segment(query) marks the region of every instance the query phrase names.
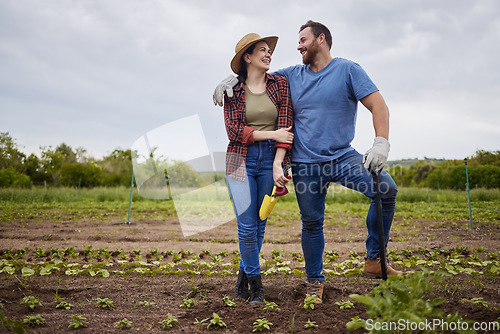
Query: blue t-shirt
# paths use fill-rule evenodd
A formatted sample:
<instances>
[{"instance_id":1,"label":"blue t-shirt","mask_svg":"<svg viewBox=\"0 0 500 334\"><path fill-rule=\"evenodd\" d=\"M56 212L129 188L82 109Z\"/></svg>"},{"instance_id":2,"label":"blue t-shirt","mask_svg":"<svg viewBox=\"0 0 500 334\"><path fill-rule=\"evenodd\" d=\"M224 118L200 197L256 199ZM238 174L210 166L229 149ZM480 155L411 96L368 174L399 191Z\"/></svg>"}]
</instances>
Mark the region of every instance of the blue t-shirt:
<instances>
[{"instance_id":1,"label":"blue t-shirt","mask_svg":"<svg viewBox=\"0 0 500 334\"><path fill-rule=\"evenodd\" d=\"M334 58L325 68L318 72L313 72L308 65L298 65L279 70L274 74L286 76L289 81L294 113L294 140L291 153L293 162L304 162L309 163L331 161L354 149L350 145L354 137L358 101L370 94L378 90L376 86L359 64L343 58Z\"/></svg>"}]
</instances>

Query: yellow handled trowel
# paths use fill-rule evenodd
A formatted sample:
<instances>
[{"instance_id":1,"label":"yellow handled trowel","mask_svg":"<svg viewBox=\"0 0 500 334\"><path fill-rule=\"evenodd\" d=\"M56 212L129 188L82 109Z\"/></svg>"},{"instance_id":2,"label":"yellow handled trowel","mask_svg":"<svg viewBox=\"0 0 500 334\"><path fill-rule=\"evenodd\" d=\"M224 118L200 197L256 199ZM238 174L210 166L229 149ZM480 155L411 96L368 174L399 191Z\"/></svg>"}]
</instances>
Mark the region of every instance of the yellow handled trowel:
<instances>
[{"instance_id":1,"label":"yellow handled trowel","mask_svg":"<svg viewBox=\"0 0 500 334\"><path fill-rule=\"evenodd\" d=\"M265 220L269 215L271 212L277 201L276 192L276 185L274 185L271 195L266 194L261 205L259 212L259 216L261 220Z\"/></svg>"}]
</instances>

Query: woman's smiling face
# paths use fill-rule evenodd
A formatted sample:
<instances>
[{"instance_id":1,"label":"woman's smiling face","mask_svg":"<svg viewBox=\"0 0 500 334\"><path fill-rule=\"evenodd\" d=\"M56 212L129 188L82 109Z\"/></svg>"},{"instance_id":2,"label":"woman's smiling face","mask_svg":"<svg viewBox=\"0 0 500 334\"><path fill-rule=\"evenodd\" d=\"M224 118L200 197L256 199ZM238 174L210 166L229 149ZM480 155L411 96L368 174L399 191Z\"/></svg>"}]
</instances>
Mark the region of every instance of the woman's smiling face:
<instances>
[{"instance_id":1,"label":"woman's smiling face","mask_svg":"<svg viewBox=\"0 0 500 334\"><path fill-rule=\"evenodd\" d=\"M267 72L270 68L272 50L271 50L268 45L265 41L261 41L256 44L252 54L245 54L245 60L247 63L247 67L253 67L256 69L261 69Z\"/></svg>"}]
</instances>

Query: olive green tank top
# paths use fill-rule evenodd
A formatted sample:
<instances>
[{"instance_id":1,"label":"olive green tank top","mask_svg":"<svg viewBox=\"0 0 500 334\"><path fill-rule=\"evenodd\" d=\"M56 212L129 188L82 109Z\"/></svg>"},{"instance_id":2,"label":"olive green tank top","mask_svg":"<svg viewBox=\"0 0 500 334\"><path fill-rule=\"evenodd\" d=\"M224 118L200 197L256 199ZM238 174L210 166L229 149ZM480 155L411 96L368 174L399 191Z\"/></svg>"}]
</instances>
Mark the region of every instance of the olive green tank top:
<instances>
[{"instance_id":1,"label":"olive green tank top","mask_svg":"<svg viewBox=\"0 0 500 334\"><path fill-rule=\"evenodd\" d=\"M272 131L276 130L276 125L278 114L277 109L267 94L267 92L256 94L252 93L249 88L245 85L246 119L247 126L251 127L255 130L260 131Z\"/></svg>"}]
</instances>

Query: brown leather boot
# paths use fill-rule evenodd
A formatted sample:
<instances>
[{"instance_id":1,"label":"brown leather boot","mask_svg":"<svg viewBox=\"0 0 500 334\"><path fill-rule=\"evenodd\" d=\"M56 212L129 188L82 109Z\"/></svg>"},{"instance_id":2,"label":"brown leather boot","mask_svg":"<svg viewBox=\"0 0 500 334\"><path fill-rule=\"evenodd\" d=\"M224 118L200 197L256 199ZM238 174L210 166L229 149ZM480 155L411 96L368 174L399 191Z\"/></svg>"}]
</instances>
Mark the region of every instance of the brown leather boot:
<instances>
[{"instance_id":1,"label":"brown leather boot","mask_svg":"<svg viewBox=\"0 0 500 334\"><path fill-rule=\"evenodd\" d=\"M311 295L315 295L316 297L315 304L321 304L322 302L322 297L323 293L324 283L316 280L317 281L307 281L307 289L306 294Z\"/></svg>"},{"instance_id":2,"label":"brown leather boot","mask_svg":"<svg viewBox=\"0 0 500 334\"><path fill-rule=\"evenodd\" d=\"M382 278L382 272L380 260L379 258L374 260L366 259L365 260L365 264L363 274L364 277L371 278ZM387 264L387 275L398 275L403 273L394 269L391 266Z\"/></svg>"}]
</instances>

